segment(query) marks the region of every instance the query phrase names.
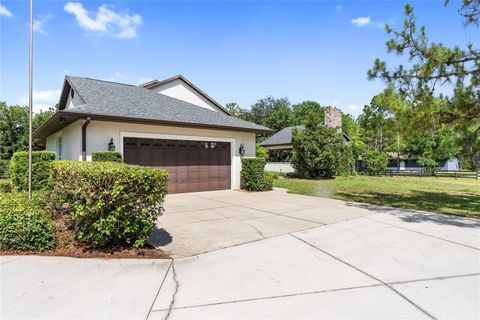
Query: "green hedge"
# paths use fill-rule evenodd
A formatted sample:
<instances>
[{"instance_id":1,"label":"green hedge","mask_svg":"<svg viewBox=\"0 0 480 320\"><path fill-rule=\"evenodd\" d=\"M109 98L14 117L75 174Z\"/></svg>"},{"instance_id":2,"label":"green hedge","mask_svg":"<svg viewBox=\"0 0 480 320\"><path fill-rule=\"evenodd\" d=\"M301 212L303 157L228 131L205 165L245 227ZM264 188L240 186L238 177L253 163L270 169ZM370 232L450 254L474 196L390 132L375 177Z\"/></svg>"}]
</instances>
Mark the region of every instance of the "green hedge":
<instances>
[{"instance_id":1,"label":"green hedge","mask_svg":"<svg viewBox=\"0 0 480 320\"><path fill-rule=\"evenodd\" d=\"M60 202L69 204L67 222L74 232L76 237L79 241L95 245L105 246L114 245L132 245L136 247L142 247L154 229L156 220L163 212L163 203L167 190L168 171L119 163L67 161L57 161L52 164L52 173L51 177L54 195L59 197Z\"/></svg>"},{"instance_id":2,"label":"green hedge","mask_svg":"<svg viewBox=\"0 0 480 320\"><path fill-rule=\"evenodd\" d=\"M121 153L117 152L105 151L101 151L97 152L93 152L92 155L92 161L95 162L123 162L123 161Z\"/></svg>"},{"instance_id":3,"label":"green hedge","mask_svg":"<svg viewBox=\"0 0 480 320\"><path fill-rule=\"evenodd\" d=\"M16 250L38 250L47 249L55 246L54 225L51 217L45 210L40 200L35 198L31 201L28 200L28 196L24 193L15 193L0 194L0 249L5 250L11 249Z\"/></svg>"},{"instance_id":4,"label":"green hedge","mask_svg":"<svg viewBox=\"0 0 480 320\"><path fill-rule=\"evenodd\" d=\"M7 160L3 159L1 160L0 161L0 178L9 178L10 176L10 160Z\"/></svg>"},{"instance_id":5,"label":"green hedge","mask_svg":"<svg viewBox=\"0 0 480 320\"><path fill-rule=\"evenodd\" d=\"M50 163L55 160L55 153L48 151L32 151L32 189L37 190L42 190L48 188L49 168ZM24 151L19 152L15 152L11 160L10 168L10 172L13 186L19 190L28 190L28 152Z\"/></svg>"},{"instance_id":6,"label":"green hedge","mask_svg":"<svg viewBox=\"0 0 480 320\"><path fill-rule=\"evenodd\" d=\"M250 191L266 191L272 189L273 181L273 177L270 176L266 176L264 170L266 163L265 159L259 158L241 158L242 166L241 175L242 189Z\"/></svg>"}]
</instances>

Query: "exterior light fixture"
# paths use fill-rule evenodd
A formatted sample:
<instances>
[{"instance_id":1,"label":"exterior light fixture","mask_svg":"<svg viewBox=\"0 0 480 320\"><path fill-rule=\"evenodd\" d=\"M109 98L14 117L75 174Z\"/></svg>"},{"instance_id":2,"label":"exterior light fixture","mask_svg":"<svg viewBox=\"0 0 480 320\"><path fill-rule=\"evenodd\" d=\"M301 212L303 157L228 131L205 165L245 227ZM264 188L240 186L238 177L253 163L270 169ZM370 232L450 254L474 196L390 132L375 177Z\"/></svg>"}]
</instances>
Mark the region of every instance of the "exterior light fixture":
<instances>
[{"instance_id":1,"label":"exterior light fixture","mask_svg":"<svg viewBox=\"0 0 480 320\"><path fill-rule=\"evenodd\" d=\"M58 121L59 121L59 124L65 124L66 123L66 119L62 116L63 117L60 117Z\"/></svg>"},{"instance_id":2,"label":"exterior light fixture","mask_svg":"<svg viewBox=\"0 0 480 320\"><path fill-rule=\"evenodd\" d=\"M239 149L239 153L242 158L245 154L245 150L244 145L245 144L241 143Z\"/></svg>"},{"instance_id":3,"label":"exterior light fixture","mask_svg":"<svg viewBox=\"0 0 480 320\"><path fill-rule=\"evenodd\" d=\"M113 140L113 139L112 137L108 145L108 151L112 151L111 152L115 151L115 146Z\"/></svg>"}]
</instances>

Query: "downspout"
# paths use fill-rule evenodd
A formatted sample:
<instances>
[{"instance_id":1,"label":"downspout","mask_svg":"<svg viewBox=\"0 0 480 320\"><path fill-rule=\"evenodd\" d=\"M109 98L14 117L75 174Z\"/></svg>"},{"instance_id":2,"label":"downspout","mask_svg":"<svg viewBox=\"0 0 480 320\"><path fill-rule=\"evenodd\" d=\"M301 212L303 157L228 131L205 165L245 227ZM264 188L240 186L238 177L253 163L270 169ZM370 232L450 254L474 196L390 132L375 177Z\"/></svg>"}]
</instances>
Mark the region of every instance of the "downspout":
<instances>
[{"instance_id":1,"label":"downspout","mask_svg":"<svg viewBox=\"0 0 480 320\"><path fill-rule=\"evenodd\" d=\"M82 161L86 161L86 129L89 124L91 120L91 118L89 117L87 117L85 122L83 123L82 128L81 138L82 140Z\"/></svg>"}]
</instances>

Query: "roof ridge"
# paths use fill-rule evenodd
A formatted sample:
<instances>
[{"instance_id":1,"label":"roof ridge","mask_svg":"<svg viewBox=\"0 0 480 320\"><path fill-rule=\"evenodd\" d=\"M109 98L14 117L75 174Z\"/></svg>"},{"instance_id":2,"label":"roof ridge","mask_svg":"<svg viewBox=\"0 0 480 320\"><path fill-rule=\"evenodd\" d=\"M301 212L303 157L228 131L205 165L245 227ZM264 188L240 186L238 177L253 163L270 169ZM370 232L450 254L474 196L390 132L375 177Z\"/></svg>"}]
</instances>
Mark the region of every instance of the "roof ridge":
<instances>
[{"instance_id":1,"label":"roof ridge","mask_svg":"<svg viewBox=\"0 0 480 320\"><path fill-rule=\"evenodd\" d=\"M84 77L76 76L66 75L67 78L77 78L90 80L102 82L111 83L115 84L128 86L133 87L138 87L138 86L131 84L118 82L109 80L99 79L92 78L88 77Z\"/></svg>"}]
</instances>

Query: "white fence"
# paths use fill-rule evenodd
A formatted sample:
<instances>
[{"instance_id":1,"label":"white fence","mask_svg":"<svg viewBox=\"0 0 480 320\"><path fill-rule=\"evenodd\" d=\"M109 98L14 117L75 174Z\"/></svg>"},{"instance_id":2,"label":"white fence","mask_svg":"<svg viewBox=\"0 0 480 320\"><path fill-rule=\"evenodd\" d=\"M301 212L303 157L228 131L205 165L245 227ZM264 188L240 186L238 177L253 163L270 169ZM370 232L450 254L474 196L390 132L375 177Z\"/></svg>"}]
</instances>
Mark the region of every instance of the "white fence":
<instances>
[{"instance_id":1,"label":"white fence","mask_svg":"<svg viewBox=\"0 0 480 320\"><path fill-rule=\"evenodd\" d=\"M267 162L267 163L265 167L265 171L271 171L285 173L294 172L294 169L289 162Z\"/></svg>"}]
</instances>

